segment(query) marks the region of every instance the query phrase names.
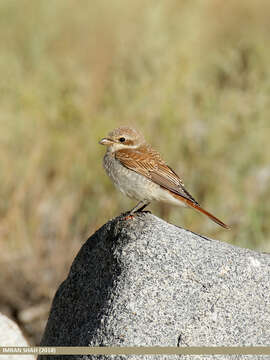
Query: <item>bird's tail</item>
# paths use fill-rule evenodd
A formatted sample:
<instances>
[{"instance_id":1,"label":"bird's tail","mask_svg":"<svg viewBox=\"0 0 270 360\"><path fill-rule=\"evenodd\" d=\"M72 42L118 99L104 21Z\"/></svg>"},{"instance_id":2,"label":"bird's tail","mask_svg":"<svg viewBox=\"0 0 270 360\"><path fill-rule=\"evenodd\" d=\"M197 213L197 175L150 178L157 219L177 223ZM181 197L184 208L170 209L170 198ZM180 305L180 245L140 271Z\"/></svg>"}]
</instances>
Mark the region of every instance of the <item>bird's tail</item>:
<instances>
[{"instance_id":1,"label":"bird's tail","mask_svg":"<svg viewBox=\"0 0 270 360\"><path fill-rule=\"evenodd\" d=\"M226 229L230 229L230 227L224 223L219 219L207 211L202 208L197 204L186 198L180 196L176 194L173 194L174 197L176 197L187 205L204 214L210 218L213 221L219 225Z\"/></svg>"}]
</instances>

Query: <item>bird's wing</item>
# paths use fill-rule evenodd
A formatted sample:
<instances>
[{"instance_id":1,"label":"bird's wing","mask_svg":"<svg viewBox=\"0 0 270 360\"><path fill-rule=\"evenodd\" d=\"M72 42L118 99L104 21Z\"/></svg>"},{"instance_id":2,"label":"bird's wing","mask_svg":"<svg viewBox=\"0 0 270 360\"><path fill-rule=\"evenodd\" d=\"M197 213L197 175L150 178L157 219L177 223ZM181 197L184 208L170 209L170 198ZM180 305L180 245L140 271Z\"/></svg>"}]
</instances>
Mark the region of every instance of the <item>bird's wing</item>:
<instances>
[{"instance_id":1,"label":"bird's wing","mask_svg":"<svg viewBox=\"0 0 270 360\"><path fill-rule=\"evenodd\" d=\"M158 152L154 150L148 145L143 145L136 149L122 149L115 152L115 158L120 161L122 165L146 177L162 187L186 199L190 200L193 204L199 205L197 201L191 196L185 188L183 183L179 177L161 158Z\"/></svg>"}]
</instances>

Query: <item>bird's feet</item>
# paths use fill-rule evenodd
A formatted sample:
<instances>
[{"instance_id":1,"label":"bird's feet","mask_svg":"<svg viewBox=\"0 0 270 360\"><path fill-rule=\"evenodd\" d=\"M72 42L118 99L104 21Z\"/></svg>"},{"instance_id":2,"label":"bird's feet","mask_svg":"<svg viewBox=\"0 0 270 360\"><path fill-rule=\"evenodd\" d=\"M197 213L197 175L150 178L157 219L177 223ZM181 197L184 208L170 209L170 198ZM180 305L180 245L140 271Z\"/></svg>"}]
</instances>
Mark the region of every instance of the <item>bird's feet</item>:
<instances>
[{"instance_id":1,"label":"bird's feet","mask_svg":"<svg viewBox=\"0 0 270 360\"><path fill-rule=\"evenodd\" d=\"M151 211L145 210L138 209L140 210L136 210L135 212L131 210L122 214L121 215L121 216L124 221L134 219L136 215L142 215L151 214Z\"/></svg>"},{"instance_id":2,"label":"bird's feet","mask_svg":"<svg viewBox=\"0 0 270 360\"><path fill-rule=\"evenodd\" d=\"M134 218L134 214L132 213L130 212L132 211L128 211L121 214L121 220L125 220L123 221L129 220Z\"/></svg>"},{"instance_id":3,"label":"bird's feet","mask_svg":"<svg viewBox=\"0 0 270 360\"><path fill-rule=\"evenodd\" d=\"M132 214L130 214L123 217L124 222L125 221L129 220L134 219L135 216Z\"/></svg>"}]
</instances>

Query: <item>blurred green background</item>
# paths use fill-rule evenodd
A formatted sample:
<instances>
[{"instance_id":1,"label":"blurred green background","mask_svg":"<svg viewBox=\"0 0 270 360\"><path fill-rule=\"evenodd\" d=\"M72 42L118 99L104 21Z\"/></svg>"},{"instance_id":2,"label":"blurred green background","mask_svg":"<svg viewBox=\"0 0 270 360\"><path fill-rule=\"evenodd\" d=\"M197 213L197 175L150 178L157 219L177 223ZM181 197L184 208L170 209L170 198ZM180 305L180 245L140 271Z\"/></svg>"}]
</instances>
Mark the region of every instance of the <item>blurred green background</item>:
<instances>
[{"instance_id":1,"label":"blurred green background","mask_svg":"<svg viewBox=\"0 0 270 360\"><path fill-rule=\"evenodd\" d=\"M183 177L186 187L201 205L232 226L232 231L226 231L196 212L158 204L150 206L152 212L170 222L207 236L241 246L269 252L270 204L270 2L249 0L181 0L115 1L95 0L89 1L1 0L0 5L0 194L0 310L17 321L32 344L38 343L45 324L50 303L58 285L66 276L72 260L87 237L109 219L134 206L134 202L122 196L114 187L102 168L103 147L97 141L118 125L132 125L142 131L149 142L158 149L171 167Z\"/></svg>"}]
</instances>

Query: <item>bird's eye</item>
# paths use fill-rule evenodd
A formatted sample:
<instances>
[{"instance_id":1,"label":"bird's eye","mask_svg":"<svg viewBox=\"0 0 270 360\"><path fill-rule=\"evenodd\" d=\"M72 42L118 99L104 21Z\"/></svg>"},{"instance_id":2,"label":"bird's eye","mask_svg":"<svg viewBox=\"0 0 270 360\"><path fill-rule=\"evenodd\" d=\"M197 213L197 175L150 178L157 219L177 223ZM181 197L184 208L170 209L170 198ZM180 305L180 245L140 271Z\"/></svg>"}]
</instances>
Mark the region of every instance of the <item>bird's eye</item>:
<instances>
[{"instance_id":1,"label":"bird's eye","mask_svg":"<svg viewBox=\"0 0 270 360\"><path fill-rule=\"evenodd\" d=\"M126 138L123 137L119 138L119 141L123 143L124 141L125 143L125 139Z\"/></svg>"}]
</instances>

